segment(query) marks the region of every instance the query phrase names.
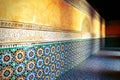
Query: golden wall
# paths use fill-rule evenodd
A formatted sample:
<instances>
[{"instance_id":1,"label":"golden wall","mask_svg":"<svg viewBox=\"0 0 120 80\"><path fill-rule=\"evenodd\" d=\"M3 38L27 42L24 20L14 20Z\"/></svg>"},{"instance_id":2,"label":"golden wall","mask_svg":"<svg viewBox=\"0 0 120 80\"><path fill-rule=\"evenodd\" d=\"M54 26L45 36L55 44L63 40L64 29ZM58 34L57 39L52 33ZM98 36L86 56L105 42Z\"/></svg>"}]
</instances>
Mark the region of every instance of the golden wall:
<instances>
[{"instance_id":1,"label":"golden wall","mask_svg":"<svg viewBox=\"0 0 120 80\"><path fill-rule=\"evenodd\" d=\"M35 0L37 1L29 0L16 0L12 1L14 0L10 0L4 1L6 0L0 0L0 9L2 10L0 14L0 19L3 20L19 22L29 23L43 25L54 27L56 28L56 27L61 29L70 30L76 30L80 31L80 26L81 22L85 15L75 8L70 6L70 5L61 0Z\"/></svg>"},{"instance_id":2,"label":"golden wall","mask_svg":"<svg viewBox=\"0 0 120 80\"><path fill-rule=\"evenodd\" d=\"M92 9L93 12L89 11L91 10L91 6L87 3L85 1L81 1L83 3L82 5L80 4L83 8L79 8L81 9L72 6L70 2L71 0L32 0L0 0L0 11L1 9L0 16L1 23L0 27L12 27L9 29L16 28L24 29L28 29L32 30L33 29L41 31L60 31L60 32L62 31L68 38L72 36L67 35L70 33L68 32L74 33L72 38L78 39L87 38L100 38L100 17L98 13L94 10ZM39 33L41 32L32 32L33 34L37 33L41 38L40 40L36 35L36 37L32 35L29 33L31 31L28 31L28 33L25 34L30 36L29 37L21 35L22 34L24 34L24 30L23 33L18 30L21 36L22 41L35 41L33 40L40 41L48 41L47 36L41 36L41 33L43 34L43 32ZM79 6L80 1L79 1L77 0L72 0L77 2L72 5L77 5ZM16 36L18 36L18 35L14 33L10 33ZM59 37L61 37L61 33L56 33L60 36ZM1 33L5 31L1 29ZM13 31L7 31L10 32L15 32ZM15 38L13 41L17 41L16 40ZM18 38L17 40L21 40ZM63 36L61 39L64 38ZM59 40L61 38L57 39ZM27 39L24 38L26 37ZM4 40L6 39L1 39ZM75 36L77 37L74 37Z\"/></svg>"},{"instance_id":3,"label":"golden wall","mask_svg":"<svg viewBox=\"0 0 120 80\"><path fill-rule=\"evenodd\" d=\"M87 0L0 0L0 55L0 61L1 59L0 68L0 79L5 80L37 80L41 79L42 80L54 80L58 78L63 74L72 69L80 64L87 58L92 54L94 54L98 52L100 48L100 38L105 36L105 24L103 19L101 22L101 18L99 15L86 1ZM63 79L61 80L65 80L67 79Z\"/></svg>"}]
</instances>

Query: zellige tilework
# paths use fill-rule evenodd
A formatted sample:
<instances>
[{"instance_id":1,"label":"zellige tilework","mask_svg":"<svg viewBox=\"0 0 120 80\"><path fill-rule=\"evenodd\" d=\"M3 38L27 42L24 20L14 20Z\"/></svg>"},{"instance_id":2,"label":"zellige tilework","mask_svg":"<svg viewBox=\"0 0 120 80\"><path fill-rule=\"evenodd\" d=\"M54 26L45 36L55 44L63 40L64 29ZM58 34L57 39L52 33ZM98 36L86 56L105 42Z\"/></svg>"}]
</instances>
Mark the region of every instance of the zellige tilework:
<instances>
[{"instance_id":1,"label":"zellige tilework","mask_svg":"<svg viewBox=\"0 0 120 80\"><path fill-rule=\"evenodd\" d=\"M60 41L44 43L41 43L35 44L31 46L18 46L14 47L0 48L0 74L1 72L0 77L3 80L9 80L7 79L14 80L35 80L39 80L37 79L44 80L54 80L58 78L61 74L63 74L73 68L79 64L84 60L90 55L92 49L93 49L91 45L94 40L92 39L87 40L87 39L85 40L78 40ZM98 46L97 44L96 46Z\"/></svg>"}]
</instances>

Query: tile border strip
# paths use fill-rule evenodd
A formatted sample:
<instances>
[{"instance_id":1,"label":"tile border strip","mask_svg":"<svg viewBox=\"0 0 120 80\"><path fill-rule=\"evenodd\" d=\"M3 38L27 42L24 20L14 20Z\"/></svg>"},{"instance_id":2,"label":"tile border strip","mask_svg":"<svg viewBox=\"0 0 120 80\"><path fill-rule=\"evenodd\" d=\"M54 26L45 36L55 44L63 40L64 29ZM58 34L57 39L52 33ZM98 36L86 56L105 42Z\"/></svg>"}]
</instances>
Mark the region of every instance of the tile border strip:
<instances>
[{"instance_id":1,"label":"tile border strip","mask_svg":"<svg viewBox=\"0 0 120 80\"><path fill-rule=\"evenodd\" d=\"M0 20L0 28L7 28L18 29L31 30L43 31L47 31L58 32L72 32L77 33L81 31L73 30L67 30L54 27L53 29L53 26L40 25L31 23L18 22L14 21L8 21Z\"/></svg>"},{"instance_id":2,"label":"tile border strip","mask_svg":"<svg viewBox=\"0 0 120 80\"><path fill-rule=\"evenodd\" d=\"M89 41L89 40L96 41L93 43L95 43L97 43L93 45L96 46L94 45L99 44L99 42L96 42L98 43L95 42L100 40L99 39L101 38L93 38L91 39L74 39L68 40L54 41L40 42L41 41L37 42L30 42L16 43L8 43L0 44L0 49L9 48L22 47L26 46L27 47L28 47L40 44L41 42L41 44L45 44L58 43L69 42L67 43L72 42L78 42Z\"/></svg>"}]
</instances>

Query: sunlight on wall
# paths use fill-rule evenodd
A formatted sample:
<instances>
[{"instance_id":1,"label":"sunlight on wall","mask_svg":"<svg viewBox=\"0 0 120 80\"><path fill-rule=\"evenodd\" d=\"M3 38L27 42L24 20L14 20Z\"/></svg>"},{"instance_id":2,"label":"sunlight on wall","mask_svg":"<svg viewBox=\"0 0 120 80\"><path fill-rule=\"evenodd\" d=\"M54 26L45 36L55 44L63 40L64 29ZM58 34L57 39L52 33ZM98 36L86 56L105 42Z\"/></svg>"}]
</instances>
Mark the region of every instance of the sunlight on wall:
<instances>
[{"instance_id":1,"label":"sunlight on wall","mask_svg":"<svg viewBox=\"0 0 120 80\"><path fill-rule=\"evenodd\" d=\"M101 26L102 24L101 28L102 26L101 33L101 37L104 38L105 38L105 21L106 20L102 19L102 23Z\"/></svg>"},{"instance_id":2,"label":"sunlight on wall","mask_svg":"<svg viewBox=\"0 0 120 80\"><path fill-rule=\"evenodd\" d=\"M58 28L59 29L66 30L70 30L81 31L81 27L82 22L86 16L89 20L93 20L93 22L88 21L90 22L86 24L84 25L89 25L92 30L95 38L101 37L100 36L99 28L100 22L98 18L97 20L88 15L87 15L81 11L73 7L72 8L70 4L65 4L67 3L62 0L35 0L37 1L29 0L19 0L21 1L15 0L11 0L3 1L5 0L0 0L0 10L2 10L0 14L0 20L4 20L18 22L30 23L35 24L48 26L53 28L54 29ZM85 36L91 37L90 36L87 32ZM90 24L94 23L92 24L94 25L90 25ZM83 28L86 29L88 28Z\"/></svg>"},{"instance_id":3,"label":"sunlight on wall","mask_svg":"<svg viewBox=\"0 0 120 80\"><path fill-rule=\"evenodd\" d=\"M84 17L84 19L82 19L81 28L81 34L82 36L81 37L82 39L91 38L92 36L91 32L92 33L91 27L92 27L91 23L89 19L89 17Z\"/></svg>"},{"instance_id":4,"label":"sunlight on wall","mask_svg":"<svg viewBox=\"0 0 120 80\"><path fill-rule=\"evenodd\" d=\"M100 27L101 23L99 18L101 17L94 11L96 10L91 10L91 8L89 4L84 0L75 0L71 3L76 3L72 5L64 0L0 0L0 11L1 9L0 16L0 60L2 61L2 65L0 62L0 76L3 80L10 79L15 80L15 79L19 80L23 79L30 80L39 80L37 79L46 80L55 80L61 75L78 65L91 55L92 53L96 53L99 49L100 43L99 39L101 34L99 33L102 32L102 36L104 36L104 22L102 25L102 31L100 31ZM78 9L75 5L79 5ZM67 0L70 1L72 0Z\"/></svg>"},{"instance_id":5,"label":"sunlight on wall","mask_svg":"<svg viewBox=\"0 0 120 80\"><path fill-rule=\"evenodd\" d=\"M98 17L97 21L95 18L93 21L93 37L96 38L100 38L100 19Z\"/></svg>"},{"instance_id":6,"label":"sunlight on wall","mask_svg":"<svg viewBox=\"0 0 120 80\"><path fill-rule=\"evenodd\" d=\"M13 21L20 22L31 23L36 24L49 26L57 28L55 27L57 27L61 29L70 30L78 30L79 32L79 29L82 17L85 15L83 14L78 10L73 7L72 7L64 2L65 1L59 0L35 0L37 1L29 0L19 0L21 1L15 0L11 0L3 1L5 0L0 0L0 9L2 10L0 14L0 19L3 20Z\"/></svg>"}]
</instances>

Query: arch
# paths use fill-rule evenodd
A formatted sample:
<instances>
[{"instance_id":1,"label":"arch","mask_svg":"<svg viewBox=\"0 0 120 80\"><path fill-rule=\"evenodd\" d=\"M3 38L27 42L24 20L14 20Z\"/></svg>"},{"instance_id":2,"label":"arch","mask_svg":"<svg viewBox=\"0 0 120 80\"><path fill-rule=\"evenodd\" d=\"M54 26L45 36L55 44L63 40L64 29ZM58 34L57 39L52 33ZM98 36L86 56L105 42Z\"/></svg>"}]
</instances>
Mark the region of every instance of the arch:
<instances>
[{"instance_id":1,"label":"arch","mask_svg":"<svg viewBox=\"0 0 120 80\"><path fill-rule=\"evenodd\" d=\"M92 36L92 31L91 26L92 28L89 18L85 17L86 18L83 18L81 26L81 37L82 39L91 38Z\"/></svg>"}]
</instances>

